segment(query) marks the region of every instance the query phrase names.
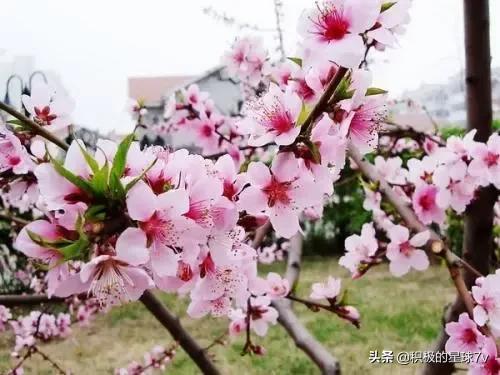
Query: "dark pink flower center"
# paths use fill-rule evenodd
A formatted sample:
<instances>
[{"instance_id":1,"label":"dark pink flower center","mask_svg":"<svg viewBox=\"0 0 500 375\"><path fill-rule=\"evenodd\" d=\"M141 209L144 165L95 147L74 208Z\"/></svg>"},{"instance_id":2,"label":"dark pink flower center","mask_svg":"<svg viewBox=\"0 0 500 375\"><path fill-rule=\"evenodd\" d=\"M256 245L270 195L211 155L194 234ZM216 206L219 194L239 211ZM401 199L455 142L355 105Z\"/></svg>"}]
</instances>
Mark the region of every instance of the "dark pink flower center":
<instances>
[{"instance_id":1,"label":"dark pink flower center","mask_svg":"<svg viewBox=\"0 0 500 375\"><path fill-rule=\"evenodd\" d=\"M469 345L472 345L477 344L477 336L476 332L472 329L468 328L463 331L461 338L463 342Z\"/></svg>"},{"instance_id":2,"label":"dark pink flower center","mask_svg":"<svg viewBox=\"0 0 500 375\"><path fill-rule=\"evenodd\" d=\"M213 133L213 128L208 125L203 125L201 131L202 135L208 138L209 137L211 137Z\"/></svg>"},{"instance_id":3,"label":"dark pink flower center","mask_svg":"<svg viewBox=\"0 0 500 375\"><path fill-rule=\"evenodd\" d=\"M34 108L37 119L44 124L48 125L52 125L50 123L58 117L54 114L50 114L50 106L46 106L41 109L37 107Z\"/></svg>"},{"instance_id":4,"label":"dark pink flower center","mask_svg":"<svg viewBox=\"0 0 500 375\"><path fill-rule=\"evenodd\" d=\"M164 217L159 213L155 212L148 221L144 222L140 224L140 228L146 233L148 239L148 243L152 243L153 241L171 245L175 245L176 239L177 241L174 225L168 218Z\"/></svg>"},{"instance_id":5,"label":"dark pink flower center","mask_svg":"<svg viewBox=\"0 0 500 375\"><path fill-rule=\"evenodd\" d=\"M320 14L316 20L312 20L318 30L315 33L320 35L324 41L340 40L347 34L350 26L349 22L345 16L342 8L338 8L334 6L329 6L323 9L320 9Z\"/></svg>"},{"instance_id":6,"label":"dark pink flower center","mask_svg":"<svg viewBox=\"0 0 500 375\"><path fill-rule=\"evenodd\" d=\"M14 166L20 163L21 162L21 158L19 156L15 155L11 156L9 156L9 164L12 166Z\"/></svg>"},{"instance_id":7,"label":"dark pink flower center","mask_svg":"<svg viewBox=\"0 0 500 375\"><path fill-rule=\"evenodd\" d=\"M427 211L431 209L434 205L434 197L430 194L428 193L421 196L418 201L421 208L425 211Z\"/></svg>"},{"instance_id":8,"label":"dark pink flower center","mask_svg":"<svg viewBox=\"0 0 500 375\"><path fill-rule=\"evenodd\" d=\"M281 110L275 110L270 114L268 119L269 123L269 127L276 131L279 135L288 132L293 126L293 122L289 115L287 111Z\"/></svg>"},{"instance_id":9,"label":"dark pink flower center","mask_svg":"<svg viewBox=\"0 0 500 375\"><path fill-rule=\"evenodd\" d=\"M286 205L290 203L291 200L289 196L289 191L291 187L291 182L281 182L277 181L273 176L271 181L262 191L267 195L268 199L268 203L269 207L273 207L277 203L281 203Z\"/></svg>"},{"instance_id":10,"label":"dark pink flower center","mask_svg":"<svg viewBox=\"0 0 500 375\"><path fill-rule=\"evenodd\" d=\"M185 282L191 280L193 276L193 272L190 265L187 263L180 261L178 265L177 276L180 279Z\"/></svg>"},{"instance_id":11,"label":"dark pink flower center","mask_svg":"<svg viewBox=\"0 0 500 375\"><path fill-rule=\"evenodd\" d=\"M404 243L400 244L400 252L406 256L409 256L411 253L413 248L412 247L409 242L410 241L405 241Z\"/></svg>"},{"instance_id":12,"label":"dark pink flower center","mask_svg":"<svg viewBox=\"0 0 500 375\"><path fill-rule=\"evenodd\" d=\"M200 277L204 278L208 273L214 273L216 269L215 265L211 257L210 252L200 265Z\"/></svg>"},{"instance_id":13,"label":"dark pink flower center","mask_svg":"<svg viewBox=\"0 0 500 375\"><path fill-rule=\"evenodd\" d=\"M297 93L303 100L307 101L311 100L314 96L315 94L314 92L309 86L306 82L305 79L300 79L296 81L297 83Z\"/></svg>"},{"instance_id":14,"label":"dark pink flower center","mask_svg":"<svg viewBox=\"0 0 500 375\"><path fill-rule=\"evenodd\" d=\"M236 193L236 189L234 185L231 181L225 180L224 179L223 188L223 196L224 196L230 200L233 200L233 198Z\"/></svg>"},{"instance_id":15,"label":"dark pink flower center","mask_svg":"<svg viewBox=\"0 0 500 375\"><path fill-rule=\"evenodd\" d=\"M492 167L498 164L498 163L500 156L499 154L496 154L492 152L488 152L484 160L488 167Z\"/></svg>"},{"instance_id":16,"label":"dark pink flower center","mask_svg":"<svg viewBox=\"0 0 500 375\"><path fill-rule=\"evenodd\" d=\"M485 363L484 368L486 370L486 374L496 375L500 373L500 363L498 359L493 356L489 355L491 356L487 359L486 365Z\"/></svg>"}]
</instances>

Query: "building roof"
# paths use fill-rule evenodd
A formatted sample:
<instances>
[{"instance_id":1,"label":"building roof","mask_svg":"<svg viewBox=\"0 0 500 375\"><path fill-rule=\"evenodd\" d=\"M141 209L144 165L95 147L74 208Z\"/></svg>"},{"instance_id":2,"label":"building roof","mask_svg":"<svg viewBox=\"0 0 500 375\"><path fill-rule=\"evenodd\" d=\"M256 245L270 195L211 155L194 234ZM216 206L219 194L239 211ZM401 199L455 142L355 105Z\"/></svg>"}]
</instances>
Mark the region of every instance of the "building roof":
<instances>
[{"instance_id":1,"label":"building roof","mask_svg":"<svg viewBox=\"0 0 500 375\"><path fill-rule=\"evenodd\" d=\"M152 105L160 103L165 94L193 80L196 77L190 76L158 76L154 77L128 77L128 94L130 98L136 99L142 99L146 101L146 105Z\"/></svg>"}]
</instances>

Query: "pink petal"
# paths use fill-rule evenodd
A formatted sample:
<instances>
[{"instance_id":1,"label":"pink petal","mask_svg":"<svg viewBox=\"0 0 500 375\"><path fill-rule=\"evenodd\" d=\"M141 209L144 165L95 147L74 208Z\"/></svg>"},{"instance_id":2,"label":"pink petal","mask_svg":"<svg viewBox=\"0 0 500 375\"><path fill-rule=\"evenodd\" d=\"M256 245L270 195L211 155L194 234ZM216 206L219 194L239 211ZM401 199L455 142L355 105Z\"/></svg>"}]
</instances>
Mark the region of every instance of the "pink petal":
<instances>
[{"instance_id":1,"label":"pink petal","mask_svg":"<svg viewBox=\"0 0 500 375\"><path fill-rule=\"evenodd\" d=\"M298 175L299 171L299 166L296 158L293 153L289 152L278 153L278 154L274 159L271 169L274 176L281 182L291 181L295 179Z\"/></svg>"},{"instance_id":2,"label":"pink petal","mask_svg":"<svg viewBox=\"0 0 500 375\"><path fill-rule=\"evenodd\" d=\"M410 244L414 247L421 247L423 246L429 241L430 237L430 231L426 230L426 231L421 232L414 235L410 240Z\"/></svg>"},{"instance_id":3,"label":"pink petal","mask_svg":"<svg viewBox=\"0 0 500 375\"><path fill-rule=\"evenodd\" d=\"M427 254L422 250L414 250L410 257L411 261L411 265L417 270L422 271L426 270L429 266L429 260Z\"/></svg>"},{"instance_id":4,"label":"pink petal","mask_svg":"<svg viewBox=\"0 0 500 375\"><path fill-rule=\"evenodd\" d=\"M271 211L270 216L270 220L273 227L277 235L286 238L290 238L294 235L301 230L298 217L297 212L288 207L284 207L280 208L275 206Z\"/></svg>"},{"instance_id":5,"label":"pink petal","mask_svg":"<svg viewBox=\"0 0 500 375\"><path fill-rule=\"evenodd\" d=\"M170 215L175 216L179 216L189 211L189 197L187 191L183 189L178 189L174 190L171 190L161 194L157 198L157 210L164 210L168 211Z\"/></svg>"},{"instance_id":6,"label":"pink petal","mask_svg":"<svg viewBox=\"0 0 500 375\"><path fill-rule=\"evenodd\" d=\"M247 174L248 182L254 185L264 187L269 183L271 179L271 175L269 170L267 166L260 162L251 162L248 167Z\"/></svg>"},{"instance_id":7,"label":"pink petal","mask_svg":"<svg viewBox=\"0 0 500 375\"><path fill-rule=\"evenodd\" d=\"M158 205L157 201L157 197L148 185L142 181L139 181L129 192L126 199L128 212L130 217L134 220L142 221L146 221L152 216L156 209Z\"/></svg>"},{"instance_id":8,"label":"pink petal","mask_svg":"<svg viewBox=\"0 0 500 375\"><path fill-rule=\"evenodd\" d=\"M241 194L239 195L239 199L237 203L240 210L246 210L250 214L257 215L261 213L267 208L267 196L260 189L250 186L243 190Z\"/></svg>"},{"instance_id":9,"label":"pink petal","mask_svg":"<svg viewBox=\"0 0 500 375\"><path fill-rule=\"evenodd\" d=\"M149 258L149 253L146 246L147 242L147 238L143 231L137 228L127 228L118 238L116 244L116 250L117 254L116 259L118 259L135 266L146 263Z\"/></svg>"}]
</instances>

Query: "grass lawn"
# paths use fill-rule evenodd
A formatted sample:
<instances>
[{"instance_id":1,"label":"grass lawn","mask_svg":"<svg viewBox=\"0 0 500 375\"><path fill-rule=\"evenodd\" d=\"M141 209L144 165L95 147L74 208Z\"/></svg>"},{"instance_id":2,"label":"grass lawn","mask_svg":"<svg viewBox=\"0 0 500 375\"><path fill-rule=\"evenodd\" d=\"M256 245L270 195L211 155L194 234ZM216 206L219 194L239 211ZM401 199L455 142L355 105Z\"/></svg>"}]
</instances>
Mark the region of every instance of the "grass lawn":
<instances>
[{"instance_id":1,"label":"grass lawn","mask_svg":"<svg viewBox=\"0 0 500 375\"><path fill-rule=\"evenodd\" d=\"M331 258L309 259L304 262L298 295L307 296L312 282L324 280L328 275L342 277L350 292L350 300L361 310L362 324L360 331L327 312L314 313L301 306L296 306L296 312L311 331L341 362L343 374L414 374L419 369L415 366L401 366L394 364L370 364L368 359L370 350L416 351L427 350L439 330L443 305L453 300L454 290L444 267L435 266L424 273L412 272L401 280L390 276L386 264L374 269L360 280L351 281L347 272L338 266L336 260ZM133 360L142 360L143 354L157 344L168 346L172 341L168 334L138 302L110 310L108 314L99 316L89 328L75 328L69 339L44 345L43 349L64 368L75 374L110 374L116 367L124 366ZM266 347L267 353L264 357L240 357L244 337L233 339L225 346L216 346L209 351L225 374L313 374L319 372L301 351L297 349L279 325L272 328L264 339L253 339ZM165 303L180 316L183 323L202 345L207 345L224 332L227 326L227 320L207 318L194 320L185 315L186 300L180 300L165 294L159 294ZM197 369L180 349L167 371L176 374L197 374ZM9 358L9 352L12 346L12 338L5 335L0 340L0 373L4 373L11 362ZM51 368L35 356L25 367L25 373L52 374ZM263 272L273 270L283 272L284 264L262 267Z\"/></svg>"}]
</instances>

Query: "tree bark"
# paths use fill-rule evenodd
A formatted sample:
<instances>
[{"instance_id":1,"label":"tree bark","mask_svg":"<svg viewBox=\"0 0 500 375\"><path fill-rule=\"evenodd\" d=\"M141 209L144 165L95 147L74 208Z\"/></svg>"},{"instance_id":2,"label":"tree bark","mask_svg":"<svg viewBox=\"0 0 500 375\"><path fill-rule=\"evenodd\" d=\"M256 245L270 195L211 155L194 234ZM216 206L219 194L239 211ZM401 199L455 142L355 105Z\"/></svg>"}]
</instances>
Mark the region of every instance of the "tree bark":
<instances>
[{"instance_id":1,"label":"tree bark","mask_svg":"<svg viewBox=\"0 0 500 375\"><path fill-rule=\"evenodd\" d=\"M166 308L154 295L151 291L146 290L140 299L143 304L170 333L173 337L196 364L204 374L215 375L221 374L215 366L209 358L207 354L189 334L184 328L177 317L171 313Z\"/></svg>"},{"instance_id":2,"label":"tree bark","mask_svg":"<svg viewBox=\"0 0 500 375\"><path fill-rule=\"evenodd\" d=\"M466 77L465 81L467 110L467 130L477 129L476 141L486 142L492 131L491 66L489 24L489 0L464 0L464 24L466 67ZM493 208L496 198L496 190L491 186L480 189L477 198L467 208L464 217L463 258L477 270L483 274L488 274L493 250ZM460 313L465 312L465 307L458 295L456 299L445 311L443 318L443 327L433 349L435 351L443 351L448 337L444 329L446 322L457 320ZM450 363L429 363L424 367L423 374L428 375L442 375L454 373L454 365ZM463 275L466 285L469 290L474 283L477 276L466 269L462 269Z\"/></svg>"}]
</instances>

